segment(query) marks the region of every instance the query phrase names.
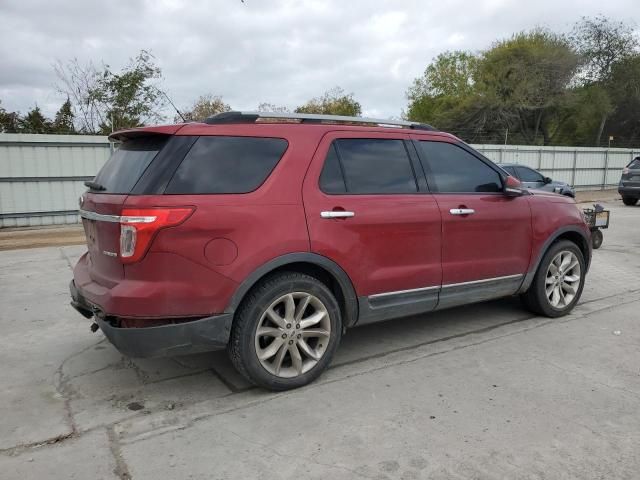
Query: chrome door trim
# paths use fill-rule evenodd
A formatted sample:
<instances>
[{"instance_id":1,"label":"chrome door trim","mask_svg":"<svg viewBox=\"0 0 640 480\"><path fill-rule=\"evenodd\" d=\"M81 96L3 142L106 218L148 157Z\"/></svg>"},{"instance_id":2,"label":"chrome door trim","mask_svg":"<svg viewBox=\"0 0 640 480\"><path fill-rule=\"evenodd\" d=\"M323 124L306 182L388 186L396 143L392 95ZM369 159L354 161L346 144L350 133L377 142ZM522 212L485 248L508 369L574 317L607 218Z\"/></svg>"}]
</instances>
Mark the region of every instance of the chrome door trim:
<instances>
[{"instance_id":1,"label":"chrome door trim","mask_svg":"<svg viewBox=\"0 0 640 480\"><path fill-rule=\"evenodd\" d=\"M421 314L435 310L508 296L516 293L522 283L523 274L516 274L439 286L434 286L387 292L358 297L359 315L357 325L361 325L399 317Z\"/></svg>"},{"instance_id":2,"label":"chrome door trim","mask_svg":"<svg viewBox=\"0 0 640 480\"><path fill-rule=\"evenodd\" d=\"M464 286L480 284L490 282L520 278L524 276L523 274L516 274L514 275L502 276L472 281L448 284L442 286L443 289L448 288Z\"/></svg>"},{"instance_id":3,"label":"chrome door trim","mask_svg":"<svg viewBox=\"0 0 640 480\"><path fill-rule=\"evenodd\" d=\"M497 281L514 279L523 277L523 274L515 274L513 275L503 276L465 282L456 283L439 286L424 287L413 289L386 292L370 295L367 297L370 299L375 299L398 295L409 294L449 288L480 284Z\"/></svg>"},{"instance_id":4,"label":"chrome door trim","mask_svg":"<svg viewBox=\"0 0 640 480\"><path fill-rule=\"evenodd\" d=\"M369 299L377 299L397 295L409 294L413 293L424 292L432 290L438 290L442 287L438 286L432 286L430 287L425 287L413 289L403 290L397 291L385 292L368 296Z\"/></svg>"}]
</instances>

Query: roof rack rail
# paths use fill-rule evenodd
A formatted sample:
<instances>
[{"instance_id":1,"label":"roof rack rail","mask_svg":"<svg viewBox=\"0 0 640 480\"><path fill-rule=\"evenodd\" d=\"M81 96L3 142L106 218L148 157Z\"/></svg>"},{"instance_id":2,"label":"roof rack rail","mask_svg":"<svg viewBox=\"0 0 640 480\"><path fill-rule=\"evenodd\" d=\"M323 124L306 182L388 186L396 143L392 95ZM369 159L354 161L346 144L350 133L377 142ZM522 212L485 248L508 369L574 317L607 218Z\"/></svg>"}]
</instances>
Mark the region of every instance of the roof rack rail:
<instances>
[{"instance_id":1,"label":"roof rack rail","mask_svg":"<svg viewBox=\"0 0 640 480\"><path fill-rule=\"evenodd\" d=\"M436 131L435 128L427 124L400 120L380 119L362 117L333 115L311 114L268 112L240 111L230 111L221 113L209 117L203 122L212 125L246 123L307 123L330 124L349 124L398 128L406 128L423 130Z\"/></svg>"}]
</instances>

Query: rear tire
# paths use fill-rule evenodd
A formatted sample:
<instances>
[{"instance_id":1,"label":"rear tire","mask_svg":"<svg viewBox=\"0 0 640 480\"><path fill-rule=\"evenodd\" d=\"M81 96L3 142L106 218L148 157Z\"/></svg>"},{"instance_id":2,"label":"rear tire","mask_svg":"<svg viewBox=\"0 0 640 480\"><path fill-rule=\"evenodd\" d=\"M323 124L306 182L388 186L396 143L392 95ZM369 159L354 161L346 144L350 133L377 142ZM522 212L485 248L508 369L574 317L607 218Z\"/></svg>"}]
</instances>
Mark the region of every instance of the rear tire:
<instances>
[{"instance_id":1,"label":"rear tire","mask_svg":"<svg viewBox=\"0 0 640 480\"><path fill-rule=\"evenodd\" d=\"M342 328L340 309L332 292L316 278L296 272L282 272L267 278L254 287L242 303L236 314L228 347L228 353L235 367L249 382L267 389L279 391L300 387L313 381L327 368L339 344Z\"/></svg>"},{"instance_id":2,"label":"rear tire","mask_svg":"<svg viewBox=\"0 0 640 480\"><path fill-rule=\"evenodd\" d=\"M639 199L636 197L622 196L622 200L624 204L625 205L629 206L633 206L636 205Z\"/></svg>"},{"instance_id":3,"label":"rear tire","mask_svg":"<svg viewBox=\"0 0 640 480\"><path fill-rule=\"evenodd\" d=\"M581 295L584 285L586 267L583 254L576 244L567 240L561 240L551 245L543 257L528 291L521 295L522 301L526 308L536 314L554 318L566 315L575 307Z\"/></svg>"}]
</instances>

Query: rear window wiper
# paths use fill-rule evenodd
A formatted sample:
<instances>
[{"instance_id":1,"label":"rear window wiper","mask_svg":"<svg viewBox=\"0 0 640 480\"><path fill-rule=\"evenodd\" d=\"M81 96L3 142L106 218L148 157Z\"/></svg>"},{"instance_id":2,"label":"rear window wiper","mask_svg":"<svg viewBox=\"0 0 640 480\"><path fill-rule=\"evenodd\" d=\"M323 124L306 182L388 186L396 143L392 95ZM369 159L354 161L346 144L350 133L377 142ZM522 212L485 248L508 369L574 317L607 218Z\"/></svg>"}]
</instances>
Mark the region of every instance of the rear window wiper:
<instances>
[{"instance_id":1,"label":"rear window wiper","mask_svg":"<svg viewBox=\"0 0 640 480\"><path fill-rule=\"evenodd\" d=\"M99 191L105 191L106 189L107 188L100 184L93 181L86 181L85 180L84 185L92 190Z\"/></svg>"}]
</instances>

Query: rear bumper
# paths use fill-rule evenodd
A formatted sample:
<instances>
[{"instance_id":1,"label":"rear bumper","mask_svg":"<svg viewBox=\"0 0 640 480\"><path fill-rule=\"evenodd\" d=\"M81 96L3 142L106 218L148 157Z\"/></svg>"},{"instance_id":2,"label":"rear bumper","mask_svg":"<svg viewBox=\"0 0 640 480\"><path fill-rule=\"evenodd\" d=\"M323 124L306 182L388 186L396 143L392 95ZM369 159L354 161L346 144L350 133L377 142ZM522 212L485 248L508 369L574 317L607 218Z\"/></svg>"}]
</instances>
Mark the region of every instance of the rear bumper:
<instances>
[{"instance_id":1,"label":"rear bumper","mask_svg":"<svg viewBox=\"0 0 640 480\"><path fill-rule=\"evenodd\" d=\"M85 299L81 290L76 287L75 282L71 280L70 291L72 299L71 304L79 313L88 318L95 317L95 321L108 339L123 354L133 357L160 357L196 353L224 349L228 343L233 316L231 313L223 314L192 320L182 321L178 323L140 328L126 328L114 326L110 317L103 312L100 306L91 303Z\"/></svg>"},{"instance_id":2,"label":"rear bumper","mask_svg":"<svg viewBox=\"0 0 640 480\"><path fill-rule=\"evenodd\" d=\"M626 185L619 185L618 188L618 193L622 195L640 198L640 184L636 186Z\"/></svg>"}]
</instances>

